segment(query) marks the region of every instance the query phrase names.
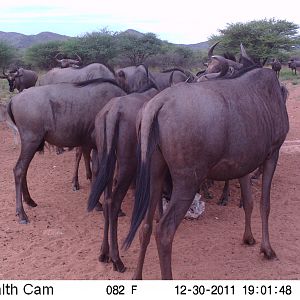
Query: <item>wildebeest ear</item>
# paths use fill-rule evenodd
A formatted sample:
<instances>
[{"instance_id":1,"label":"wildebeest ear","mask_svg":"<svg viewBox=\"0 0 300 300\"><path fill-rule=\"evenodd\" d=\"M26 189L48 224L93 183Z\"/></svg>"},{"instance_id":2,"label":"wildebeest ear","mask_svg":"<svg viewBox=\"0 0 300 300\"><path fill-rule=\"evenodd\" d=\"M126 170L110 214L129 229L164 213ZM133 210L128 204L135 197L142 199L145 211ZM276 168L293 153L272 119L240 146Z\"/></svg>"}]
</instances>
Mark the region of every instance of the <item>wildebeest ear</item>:
<instances>
[{"instance_id":1,"label":"wildebeest ear","mask_svg":"<svg viewBox=\"0 0 300 300\"><path fill-rule=\"evenodd\" d=\"M118 71L117 75L120 77L126 78L125 77L125 72L123 70L119 70L121 71Z\"/></svg>"}]
</instances>

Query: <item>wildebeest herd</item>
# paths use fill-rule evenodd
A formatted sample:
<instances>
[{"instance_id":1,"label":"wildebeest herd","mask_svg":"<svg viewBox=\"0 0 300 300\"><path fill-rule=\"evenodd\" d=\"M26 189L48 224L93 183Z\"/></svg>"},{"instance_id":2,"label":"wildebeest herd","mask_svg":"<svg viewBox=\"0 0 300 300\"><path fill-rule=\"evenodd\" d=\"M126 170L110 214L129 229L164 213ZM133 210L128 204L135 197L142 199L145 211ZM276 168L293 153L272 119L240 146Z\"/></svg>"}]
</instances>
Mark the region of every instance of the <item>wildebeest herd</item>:
<instances>
[{"instance_id":1,"label":"wildebeest herd","mask_svg":"<svg viewBox=\"0 0 300 300\"><path fill-rule=\"evenodd\" d=\"M130 246L140 225L140 251L134 278L141 280L146 251L149 243L155 214L157 223L155 235L161 270L161 279L172 279L171 257L173 237L204 180L226 181L239 178L243 206L245 213L245 227L243 242L249 245L256 243L251 231L251 216L253 205L250 189L250 174L258 168L263 172L261 205L262 235L261 250L268 259L277 257L269 242L268 218L270 209L270 189L279 154L279 150L288 132L289 125L286 107L287 90L278 80L278 70L271 70L254 63L241 44L240 62L228 58L211 54L216 44L210 49L208 68L197 77L189 72L175 68L161 73L151 72L143 65L126 67L115 71L100 64L93 64L83 67L54 68L38 80L38 86L22 88L22 92L12 97L7 107L8 116L18 129L21 141L21 152L14 169L16 193L16 212L20 223L24 224L29 222L23 206L23 201L34 208L37 204L30 196L26 178L29 165L36 152L42 151L46 142L57 147L77 148L77 162L81 152L85 157L87 173L92 182L88 203L88 210L101 209L100 196L104 193L103 212L105 223L99 260L103 262L112 262L115 271L124 272L126 269L119 255L117 227L122 202L131 184L135 186L135 199L130 230L123 244L126 249ZM163 189L170 179L172 188L169 205L164 213L161 208ZM78 177L74 171L73 188L79 188ZM18 69L17 78L22 78Z\"/></svg>"}]
</instances>

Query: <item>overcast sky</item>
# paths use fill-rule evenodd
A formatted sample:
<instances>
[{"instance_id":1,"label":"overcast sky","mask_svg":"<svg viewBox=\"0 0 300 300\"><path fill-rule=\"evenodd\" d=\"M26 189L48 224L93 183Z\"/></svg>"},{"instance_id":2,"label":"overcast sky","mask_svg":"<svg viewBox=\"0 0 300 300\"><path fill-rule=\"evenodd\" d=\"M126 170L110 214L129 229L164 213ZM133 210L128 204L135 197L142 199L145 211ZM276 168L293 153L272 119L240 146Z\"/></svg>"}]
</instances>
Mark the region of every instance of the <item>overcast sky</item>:
<instances>
[{"instance_id":1,"label":"overcast sky","mask_svg":"<svg viewBox=\"0 0 300 300\"><path fill-rule=\"evenodd\" d=\"M87 32L98 31L103 28L113 31L123 31L127 29L134 29L144 33L153 32L161 39L176 43L190 44L205 41L213 34L217 34L219 29L225 28L228 23L244 22L268 18L284 19L300 25L299 0L288 0L280 1L281 5L274 1L256 0L247 1L227 0L181 0L177 1L161 0L125 0L121 1L111 0L82 0L78 1L60 0L2 0L0 6L0 31L11 32L17 32L25 34L36 34L43 31L48 31L71 36L80 36Z\"/></svg>"}]
</instances>

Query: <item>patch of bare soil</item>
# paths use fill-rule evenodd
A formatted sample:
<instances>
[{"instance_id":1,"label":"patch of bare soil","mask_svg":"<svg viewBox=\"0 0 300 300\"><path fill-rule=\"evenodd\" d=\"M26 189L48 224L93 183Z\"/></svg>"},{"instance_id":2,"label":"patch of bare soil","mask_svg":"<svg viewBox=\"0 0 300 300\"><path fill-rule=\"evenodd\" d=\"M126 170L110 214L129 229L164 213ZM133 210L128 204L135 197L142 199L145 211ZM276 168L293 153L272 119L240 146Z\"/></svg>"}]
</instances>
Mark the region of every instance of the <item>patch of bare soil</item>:
<instances>
[{"instance_id":1,"label":"patch of bare soil","mask_svg":"<svg viewBox=\"0 0 300 300\"><path fill-rule=\"evenodd\" d=\"M37 208L24 207L30 219L29 225L19 225L15 216L15 189L12 169L19 155L20 147L13 149L13 133L1 123L0 133L0 279L130 279L136 264L139 248L137 237L128 251L121 251L122 258L128 270L121 274L114 271L111 264L98 263L98 255L101 242L103 225L103 215L98 212L86 213L86 204L90 186L85 177L85 171L82 163L80 171L81 190L77 192L71 191L71 181L75 153L69 152L59 156L46 150L44 155L36 154L30 166L28 174L28 184L33 198L38 204ZM244 212L239 207L240 191L237 181L230 182L231 196L228 206L222 208L215 203L221 194L223 183L216 183L212 190L215 199L207 201L205 213L197 220L192 221L184 220L176 233L173 249L173 275L175 279L300 279L300 221L300 176L299 172L300 158L300 86L288 85L290 95L287 103L290 120L290 130L287 140L282 148L279 163L273 180L271 198L270 231L271 243L279 259L272 261L265 260L259 253L261 237L261 224L259 210L260 190L261 184L259 180L253 187L255 206L252 219L254 235L258 243L253 246L242 245L242 239L244 224ZM160 279L160 271L155 242L153 236L147 254L144 269L144 279ZM123 241L129 228L133 196L130 190L122 207L128 216L119 219L119 240Z\"/></svg>"}]
</instances>

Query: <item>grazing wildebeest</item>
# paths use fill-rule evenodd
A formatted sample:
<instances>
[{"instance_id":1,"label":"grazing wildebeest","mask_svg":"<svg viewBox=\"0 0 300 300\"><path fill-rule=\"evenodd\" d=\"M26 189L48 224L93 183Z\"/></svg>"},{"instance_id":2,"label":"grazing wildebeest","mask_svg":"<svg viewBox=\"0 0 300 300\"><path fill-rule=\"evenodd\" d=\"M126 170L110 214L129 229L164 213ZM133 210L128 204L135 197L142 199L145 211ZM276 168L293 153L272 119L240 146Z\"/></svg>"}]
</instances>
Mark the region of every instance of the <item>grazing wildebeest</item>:
<instances>
[{"instance_id":1,"label":"grazing wildebeest","mask_svg":"<svg viewBox=\"0 0 300 300\"><path fill-rule=\"evenodd\" d=\"M78 68L74 68L70 67L61 69L62 68L55 68L40 77L38 84L40 86L59 83L74 83L98 78L115 79L115 75L113 70L109 67L105 65L98 63L93 63L84 67ZM90 166L90 155L86 152L83 153L80 147L76 149L74 171L72 179L72 189L75 191L80 189L78 174L79 165L82 155L84 156L84 159L86 171L86 178L90 181L92 176ZM59 154L63 152L63 148L57 148L57 153Z\"/></svg>"},{"instance_id":2,"label":"grazing wildebeest","mask_svg":"<svg viewBox=\"0 0 300 300\"><path fill-rule=\"evenodd\" d=\"M225 180L239 178L245 213L245 230L242 242L251 245L255 243L251 230L251 216L253 205L250 188L249 173L263 164L262 194L261 201L262 235L261 251L269 259L276 257L269 240L268 219L270 208L270 189L279 154L279 150L287 134L289 126L287 111L285 104L287 96L287 89L280 85L275 73L269 69L259 68L249 69L246 73L235 74L232 79L210 80L193 84L181 83L161 92L145 105L140 126L140 164L138 170L135 201L130 230L124 244L128 249L140 224L144 220L140 233L140 253L134 279L142 279L142 268L152 229L153 214L161 195L164 176L168 165L173 183L173 191L168 208L157 225L155 234L161 269L162 279L172 279L171 258L172 243L176 230L184 217L201 183L206 178L217 180Z\"/></svg>"},{"instance_id":3,"label":"grazing wildebeest","mask_svg":"<svg viewBox=\"0 0 300 300\"><path fill-rule=\"evenodd\" d=\"M77 58L77 61L76 59L64 58L60 59L56 58L62 53L59 53L54 56L55 60L59 63L61 68L73 67L77 68L81 63L82 65L82 60L78 54L75 54Z\"/></svg>"},{"instance_id":4,"label":"grazing wildebeest","mask_svg":"<svg viewBox=\"0 0 300 300\"><path fill-rule=\"evenodd\" d=\"M277 59L273 59L272 63L271 64L272 69L276 72L277 78L279 78L279 74L281 69L281 64L279 60Z\"/></svg>"},{"instance_id":5,"label":"grazing wildebeest","mask_svg":"<svg viewBox=\"0 0 300 300\"><path fill-rule=\"evenodd\" d=\"M17 162L14 168L14 172L16 189L16 212L19 218L19 223L28 223L28 218L23 208L22 197L27 204L34 207L36 204L32 199L28 191L26 175L30 163L35 153L42 150L45 142L60 147L81 147L83 151L89 154L94 145L92 136L91 135L94 129L94 123L96 115L106 104L112 97L122 96L126 94L117 84L115 80L99 79L96 79L77 84L67 83L63 83L36 87L25 90L11 99L8 106L8 112L11 118L16 125L19 131L21 140L21 152Z\"/></svg>"},{"instance_id":6,"label":"grazing wildebeest","mask_svg":"<svg viewBox=\"0 0 300 300\"><path fill-rule=\"evenodd\" d=\"M0 122L5 122L9 128L11 128L13 132L14 136L14 142L15 148L18 144L18 134L19 136L18 130L14 123L12 121L8 114L7 109L7 105L5 104L0 103Z\"/></svg>"},{"instance_id":7,"label":"grazing wildebeest","mask_svg":"<svg viewBox=\"0 0 300 300\"><path fill-rule=\"evenodd\" d=\"M0 78L8 80L10 89L9 88L10 92L13 92L15 88L16 89L20 92L21 92L25 89L35 86L38 77L37 73L31 70L23 69L24 68L19 68L15 71L5 73L3 69L3 75L4 76L0 75Z\"/></svg>"},{"instance_id":8,"label":"grazing wildebeest","mask_svg":"<svg viewBox=\"0 0 300 300\"><path fill-rule=\"evenodd\" d=\"M294 70L296 76L297 73L297 67L300 67L300 61L299 61L292 59L288 62L288 66L292 71L293 72Z\"/></svg>"}]
</instances>

